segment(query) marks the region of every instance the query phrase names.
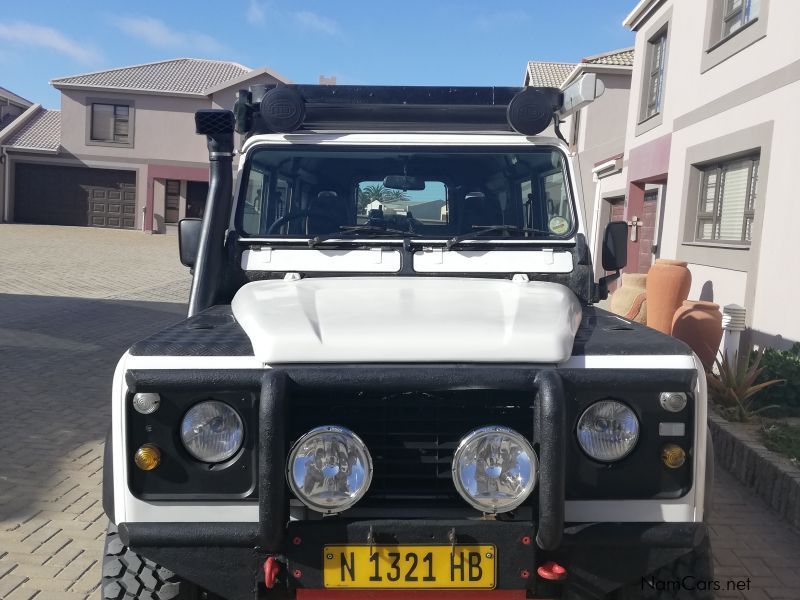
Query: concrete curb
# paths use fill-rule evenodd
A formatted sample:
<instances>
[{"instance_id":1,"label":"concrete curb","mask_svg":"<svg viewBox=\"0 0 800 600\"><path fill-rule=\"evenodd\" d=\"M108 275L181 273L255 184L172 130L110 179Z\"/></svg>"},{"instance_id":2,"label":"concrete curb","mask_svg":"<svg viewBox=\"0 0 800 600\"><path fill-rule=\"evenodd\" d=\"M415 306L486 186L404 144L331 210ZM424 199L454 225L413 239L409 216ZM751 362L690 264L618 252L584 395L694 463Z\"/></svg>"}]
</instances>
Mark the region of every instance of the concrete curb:
<instances>
[{"instance_id":1,"label":"concrete curb","mask_svg":"<svg viewBox=\"0 0 800 600\"><path fill-rule=\"evenodd\" d=\"M755 435L710 412L708 418L714 448L716 465L723 467L728 471L741 483L750 489L761 498L782 518L794 527L800 530L800 470L784 457L767 449Z\"/></svg>"}]
</instances>

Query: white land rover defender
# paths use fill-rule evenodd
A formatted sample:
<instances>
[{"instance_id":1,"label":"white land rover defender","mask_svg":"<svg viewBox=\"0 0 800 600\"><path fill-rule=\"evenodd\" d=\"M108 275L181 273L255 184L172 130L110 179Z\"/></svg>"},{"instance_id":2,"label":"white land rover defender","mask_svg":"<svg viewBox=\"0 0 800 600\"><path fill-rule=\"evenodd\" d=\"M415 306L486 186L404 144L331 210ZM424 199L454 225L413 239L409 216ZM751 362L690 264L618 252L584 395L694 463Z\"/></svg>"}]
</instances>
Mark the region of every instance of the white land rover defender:
<instances>
[{"instance_id":1,"label":"white land rover defender","mask_svg":"<svg viewBox=\"0 0 800 600\"><path fill-rule=\"evenodd\" d=\"M565 143L539 134L566 113L595 98L595 81L589 77L569 89L256 86L239 92L234 111L199 111L196 130L209 139L210 189L204 218L179 223L181 261L194 270L188 319L133 345L120 361L113 382L112 425L104 465L104 508L110 520L101 585L105 599L460 598L707 598L712 565L704 514L712 467L707 444L705 378L701 364L683 343L594 307L626 261L626 224L610 223L603 238L602 267L613 274L595 280L575 176ZM242 135L238 176L233 183L234 129Z\"/></svg>"}]
</instances>

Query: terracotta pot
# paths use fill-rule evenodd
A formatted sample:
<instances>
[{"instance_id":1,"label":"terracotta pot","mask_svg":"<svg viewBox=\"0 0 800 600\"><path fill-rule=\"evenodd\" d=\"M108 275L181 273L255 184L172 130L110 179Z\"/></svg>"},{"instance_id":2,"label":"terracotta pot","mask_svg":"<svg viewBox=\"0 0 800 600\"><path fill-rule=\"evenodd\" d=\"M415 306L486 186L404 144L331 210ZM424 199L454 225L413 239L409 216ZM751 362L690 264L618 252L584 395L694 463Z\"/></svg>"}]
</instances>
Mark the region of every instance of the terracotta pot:
<instances>
[{"instance_id":1,"label":"terracotta pot","mask_svg":"<svg viewBox=\"0 0 800 600\"><path fill-rule=\"evenodd\" d=\"M624 273L621 278L622 284L610 297L609 309L616 314L630 320L645 324L647 312L646 291L646 287L647 274L631 273Z\"/></svg>"},{"instance_id":2,"label":"terracotta pot","mask_svg":"<svg viewBox=\"0 0 800 600\"><path fill-rule=\"evenodd\" d=\"M684 301L681 308L677 310L674 316L672 326L672 336L687 343L698 356L703 364L707 372L711 370L723 335L722 324L722 315L717 304L705 301Z\"/></svg>"},{"instance_id":3,"label":"terracotta pot","mask_svg":"<svg viewBox=\"0 0 800 600\"><path fill-rule=\"evenodd\" d=\"M658 259L649 271L646 284L647 302L647 325L666 334L670 334L674 315L677 310L687 298L691 284L691 274L685 262L663 259Z\"/></svg>"}]
</instances>

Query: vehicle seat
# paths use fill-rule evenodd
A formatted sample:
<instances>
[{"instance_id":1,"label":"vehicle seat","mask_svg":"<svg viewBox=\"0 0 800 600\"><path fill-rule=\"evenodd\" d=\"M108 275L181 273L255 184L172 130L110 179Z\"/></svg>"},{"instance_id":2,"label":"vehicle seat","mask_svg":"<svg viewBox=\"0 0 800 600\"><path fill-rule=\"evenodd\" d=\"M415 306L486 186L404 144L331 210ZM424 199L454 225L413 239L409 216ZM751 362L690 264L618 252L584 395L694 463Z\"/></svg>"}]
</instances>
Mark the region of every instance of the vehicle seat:
<instances>
[{"instance_id":1,"label":"vehicle seat","mask_svg":"<svg viewBox=\"0 0 800 600\"><path fill-rule=\"evenodd\" d=\"M346 197L341 197L334 191L326 190L320 192L312 201L309 207L306 229L307 234L314 235L337 232L341 226L351 225L350 211Z\"/></svg>"},{"instance_id":2,"label":"vehicle seat","mask_svg":"<svg viewBox=\"0 0 800 600\"><path fill-rule=\"evenodd\" d=\"M496 197L487 195L482 192L471 192L466 194L464 198L454 203L455 220L457 233L467 233L473 231L474 226L490 226L503 224L503 218L501 206Z\"/></svg>"}]
</instances>

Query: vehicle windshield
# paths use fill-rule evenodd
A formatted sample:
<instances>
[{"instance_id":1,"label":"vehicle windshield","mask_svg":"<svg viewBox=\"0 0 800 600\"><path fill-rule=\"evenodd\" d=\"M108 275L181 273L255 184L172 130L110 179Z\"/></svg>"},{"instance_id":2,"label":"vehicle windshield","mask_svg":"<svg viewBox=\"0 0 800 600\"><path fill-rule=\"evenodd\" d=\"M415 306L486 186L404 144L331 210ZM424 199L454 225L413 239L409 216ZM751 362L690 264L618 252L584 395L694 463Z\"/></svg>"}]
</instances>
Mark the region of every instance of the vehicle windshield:
<instances>
[{"instance_id":1,"label":"vehicle windshield","mask_svg":"<svg viewBox=\"0 0 800 600\"><path fill-rule=\"evenodd\" d=\"M389 150L373 148L269 148L255 149L248 157L237 212L237 230L243 235L253 237L327 237L341 232L345 238L400 237L406 232L415 237L448 239L467 234L470 238L510 236L539 239L561 239L573 236L575 213L562 152L552 148L535 148L514 150L403 148Z\"/></svg>"}]
</instances>

